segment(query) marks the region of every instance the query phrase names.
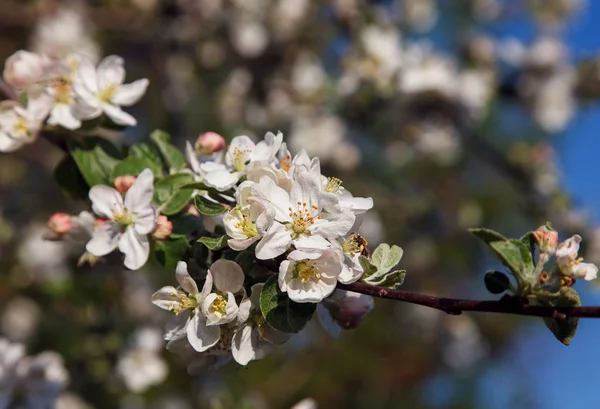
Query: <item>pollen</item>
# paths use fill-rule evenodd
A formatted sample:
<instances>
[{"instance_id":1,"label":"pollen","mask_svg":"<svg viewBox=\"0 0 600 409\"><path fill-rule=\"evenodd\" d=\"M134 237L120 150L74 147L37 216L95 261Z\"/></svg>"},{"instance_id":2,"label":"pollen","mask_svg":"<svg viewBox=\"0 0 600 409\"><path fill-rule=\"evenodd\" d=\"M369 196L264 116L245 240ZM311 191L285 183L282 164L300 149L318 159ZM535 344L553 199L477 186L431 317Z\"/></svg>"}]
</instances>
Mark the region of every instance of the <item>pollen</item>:
<instances>
[{"instance_id":1,"label":"pollen","mask_svg":"<svg viewBox=\"0 0 600 409\"><path fill-rule=\"evenodd\" d=\"M311 235L309 230L310 226L314 224L316 220L320 219L320 216L316 215L318 212L318 207L314 205L310 206L305 202L297 202L297 209L295 212L290 206L289 211L289 215L292 221L288 226L293 232L292 235L295 239L301 235Z\"/></svg>"},{"instance_id":2,"label":"pollen","mask_svg":"<svg viewBox=\"0 0 600 409\"><path fill-rule=\"evenodd\" d=\"M179 298L179 304L171 303L169 310L177 315L187 309L192 309L197 307L198 303L196 299L190 297L185 294L179 293L173 293L172 296Z\"/></svg>"},{"instance_id":3,"label":"pollen","mask_svg":"<svg viewBox=\"0 0 600 409\"><path fill-rule=\"evenodd\" d=\"M290 170L291 166L291 157L290 155L286 155L279 161L280 163L281 169L285 170L287 172Z\"/></svg>"},{"instance_id":4,"label":"pollen","mask_svg":"<svg viewBox=\"0 0 600 409\"><path fill-rule=\"evenodd\" d=\"M65 104L70 104L73 99L71 91L72 87L72 81L67 78L61 78L52 82L51 85L54 91L54 96L56 103Z\"/></svg>"},{"instance_id":5,"label":"pollen","mask_svg":"<svg viewBox=\"0 0 600 409\"><path fill-rule=\"evenodd\" d=\"M22 117L19 117L13 127L15 133L27 135L29 134L29 127L28 127L26 119Z\"/></svg>"},{"instance_id":6,"label":"pollen","mask_svg":"<svg viewBox=\"0 0 600 409\"><path fill-rule=\"evenodd\" d=\"M218 316L219 318L224 316L226 313L227 301L224 296L219 294L215 300L213 301L209 307L209 312Z\"/></svg>"},{"instance_id":7,"label":"pollen","mask_svg":"<svg viewBox=\"0 0 600 409\"><path fill-rule=\"evenodd\" d=\"M115 221L120 224L124 226L128 226L134 224L135 220L135 216L131 213L129 212L125 209L120 209L122 210L118 211L113 210L114 218Z\"/></svg>"},{"instance_id":8,"label":"pollen","mask_svg":"<svg viewBox=\"0 0 600 409\"><path fill-rule=\"evenodd\" d=\"M253 237L258 236L258 232L255 223L251 221L247 212L243 212L238 210L240 212L240 216L241 220L235 224L235 227L243 233L247 237Z\"/></svg>"},{"instance_id":9,"label":"pollen","mask_svg":"<svg viewBox=\"0 0 600 409\"><path fill-rule=\"evenodd\" d=\"M233 166L237 172L241 172L245 170L246 164L248 157L247 157L251 151L250 149L241 149L239 146L234 149L232 153L233 157Z\"/></svg>"},{"instance_id":10,"label":"pollen","mask_svg":"<svg viewBox=\"0 0 600 409\"><path fill-rule=\"evenodd\" d=\"M325 187L325 192L332 193L336 193L340 194L344 189L344 187L342 187L342 182L340 179L333 177L328 177L328 181L326 186Z\"/></svg>"},{"instance_id":11,"label":"pollen","mask_svg":"<svg viewBox=\"0 0 600 409\"><path fill-rule=\"evenodd\" d=\"M313 279L320 279L321 275L318 268L315 263L309 260L303 260L296 263L294 269L293 278L299 278L303 284Z\"/></svg>"}]
</instances>

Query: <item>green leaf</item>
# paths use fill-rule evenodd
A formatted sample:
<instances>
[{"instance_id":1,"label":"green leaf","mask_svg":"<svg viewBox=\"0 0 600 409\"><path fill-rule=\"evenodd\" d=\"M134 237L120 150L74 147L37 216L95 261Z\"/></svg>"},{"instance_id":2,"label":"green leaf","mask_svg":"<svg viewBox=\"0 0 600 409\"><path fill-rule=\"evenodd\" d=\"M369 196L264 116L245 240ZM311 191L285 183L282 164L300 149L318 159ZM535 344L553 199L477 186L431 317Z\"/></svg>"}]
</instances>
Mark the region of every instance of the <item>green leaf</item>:
<instances>
[{"instance_id":1,"label":"green leaf","mask_svg":"<svg viewBox=\"0 0 600 409\"><path fill-rule=\"evenodd\" d=\"M194 182L183 186L186 188L194 189L199 190L209 190L213 189L200 182Z\"/></svg>"},{"instance_id":2,"label":"green leaf","mask_svg":"<svg viewBox=\"0 0 600 409\"><path fill-rule=\"evenodd\" d=\"M150 138L157 146L164 161L170 172L177 171L185 167L187 165L184 157L178 149L170 143L170 138L169 134L161 130L155 130L150 136Z\"/></svg>"},{"instance_id":3,"label":"green leaf","mask_svg":"<svg viewBox=\"0 0 600 409\"><path fill-rule=\"evenodd\" d=\"M306 324L311 318L316 308L317 303L297 303L289 299L288 295L279 289L277 275L273 275L267 281L263 287L260 296L260 306L263 317L272 328L279 331L289 333L296 333L302 330Z\"/></svg>"},{"instance_id":4,"label":"green leaf","mask_svg":"<svg viewBox=\"0 0 600 409\"><path fill-rule=\"evenodd\" d=\"M362 255L359 255L359 262L364 271L363 277L368 277L372 275L377 272L377 267L372 264L371 263L368 258Z\"/></svg>"},{"instance_id":5,"label":"green leaf","mask_svg":"<svg viewBox=\"0 0 600 409\"><path fill-rule=\"evenodd\" d=\"M388 272L399 263L400 259L402 258L403 252L402 248L395 245L391 246L385 243L381 243L375 250L371 258L371 263L377 267L377 274L383 274Z\"/></svg>"},{"instance_id":6,"label":"green leaf","mask_svg":"<svg viewBox=\"0 0 600 409\"><path fill-rule=\"evenodd\" d=\"M209 216L217 216L225 213L230 209L222 205L209 200L205 197L201 196L196 196L195 203L196 207L201 214Z\"/></svg>"},{"instance_id":7,"label":"green leaf","mask_svg":"<svg viewBox=\"0 0 600 409\"><path fill-rule=\"evenodd\" d=\"M193 175L183 173L170 175L161 179L155 183L154 201L160 208L161 213L168 215L172 215L181 211L188 203L193 193L192 189L181 188L193 180Z\"/></svg>"},{"instance_id":8,"label":"green leaf","mask_svg":"<svg viewBox=\"0 0 600 409\"><path fill-rule=\"evenodd\" d=\"M571 342L576 333L578 325L579 319L578 317L568 317L564 319L543 318L544 323L561 343L568 346ZM536 299L530 299L530 303L534 305L547 305L559 307L561 306L568 307L576 307L581 306L581 301L577 291L570 287L562 287L560 291L549 297L544 297Z\"/></svg>"},{"instance_id":9,"label":"green leaf","mask_svg":"<svg viewBox=\"0 0 600 409\"><path fill-rule=\"evenodd\" d=\"M391 272L387 272L377 281L372 280L373 277L364 280L370 284L382 287L387 288L395 289L401 286L404 282L406 274L406 270L396 270Z\"/></svg>"},{"instance_id":10,"label":"green leaf","mask_svg":"<svg viewBox=\"0 0 600 409\"><path fill-rule=\"evenodd\" d=\"M522 273L526 275L531 275L534 269L531 249L528 244L525 243L521 240L511 240L509 241L519 248L521 256L522 262Z\"/></svg>"},{"instance_id":11,"label":"green leaf","mask_svg":"<svg viewBox=\"0 0 600 409\"><path fill-rule=\"evenodd\" d=\"M134 156L130 156L116 164L113 169L110 175L110 181L113 182L116 178L120 176L124 176L128 175L135 176L139 175L143 170L147 169L151 169L155 176L157 176L155 169L152 168L152 163L146 158L138 157ZM160 176L159 172L158 176Z\"/></svg>"},{"instance_id":12,"label":"green leaf","mask_svg":"<svg viewBox=\"0 0 600 409\"><path fill-rule=\"evenodd\" d=\"M69 151L75 162L83 178L89 186L102 185L110 185L109 177L113 169L119 161L120 155L116 147L106 140L98 137L86 137L83 142L69 141L68 146Z\"/></svg>"},{"instance_id":13,"label":"green leaf","mask_svg":"<svg viewBox=\"0 0 600 409\"><path fill-rule=\"evenodd\" d=\"M496 242L491 242L490 246L500 258L504 265L508 267L515 275L522 277L521 273L524 269L524 265L522 257L521 248L512 242L510 241L498 241Z\"/></svg>"},{"instance_id":14,"label":"green leaf","mask_svg":"<svg viewBox=\"0 0 600 409\"><path fill-rule=\"evenodd\" d=\"M89 188L85 180L81 174L74 159L67 154L58 164L54 171L54 177L63 192L69 196L76 199L83 199L87 198Z\"/></svg>"},{"instance_id":15,"label":"green leaf","mask_svg":"<svg viewBox=\"0 0 600 409\"><path fill-rule=\"evenodd\" d=\"M487 290L493 294L498 294L502 293L510 288L510 281L508 277L504 273L497 271L491 271L485 274L484 280Z\"/></svg>"},{"instance_id":16,"label":"green leaf","mask_svg":"<svg viewBox=\"0 0 600 409\"><path fill-rule=\"evenodd\" d=\"M147 163L147 167L151 169L155 176L158 177L162 176L163 165L161 159L160 155L150 144L142 143L131 146L129 150L129 156L143 159Z\"/></svg>"},{"instance_id":17,"label":"green leaf","mask_svg":"<svg viewBox=\"0 0 600 409\"><path fill-rule=\"evenodd\" d=\"M186 236L191 234L204 228L204 226L200 217L188 213L184 213L171 219L173 225L173 229L172 233Z\"/></svg>"},{"instance_id":18,"label":"green leaf","mask_svg":"<svg viewBox=\"0 0 600 409\"><path fill-rule=\"evenodd\" d=\"M475 228L467 230L487 244L498 241L505 241L509 239L499 233L491 229L483 228Z\"/></svg>"},{"instance_id":19,"label":"green leaf","mask_svg":"<svg viewBox=\"0 0 600 409\"><path fill-rule=\"evenodd\" d=\"M203 244L208 248L211 250L215 251L220 250L225 247L227 247L227 240L230 238L226 235L216 238L206 237L202 237L197 241Z\"/></svg>"},{"instance_id":20,"label":"green leaf","mask_svg":"<svg viewBox=\"0 0 600 409\"><path fill-rule=\"evenodd\" d=\"M182 236L172 236L167 240L156 241L154 250L156 257L161 264L168 268L175 268L178 262L185 258L186 253L191 249L191 247L187 239Z\"/></svg>"}]
</instances>

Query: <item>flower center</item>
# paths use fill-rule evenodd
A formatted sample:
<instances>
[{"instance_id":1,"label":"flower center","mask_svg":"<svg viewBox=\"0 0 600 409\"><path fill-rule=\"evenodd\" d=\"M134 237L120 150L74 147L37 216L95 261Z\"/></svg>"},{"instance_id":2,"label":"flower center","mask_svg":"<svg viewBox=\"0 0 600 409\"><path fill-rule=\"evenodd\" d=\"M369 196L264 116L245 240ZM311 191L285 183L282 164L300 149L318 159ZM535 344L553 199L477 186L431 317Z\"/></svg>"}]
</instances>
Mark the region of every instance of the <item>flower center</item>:
<instances>
[{"instance_id":1,"label":"flower center","mask_svg":"<svg viewBox=\"0 0 600 409\"><path fill-rule=\"evenodd\" d=\"M258 231L257 231L255 223L251 221L247 213L239 210L237 211L240 212L241 220L234 226L241 231L246 237L254 237L258 235Z\"/></svg>"},{"instance_id":2,"label":"flower center","mask_svg":"<svg viewBox=\"0 0 600 409\"><path fill-rule=\"evenodd\" d=\"M292 230L292 236L294 239L299 237L301 234L310 235L309 227L315 223L315 220L322 218L319 216L313 216L313 212L318 212L318 207L314 205L309 207L306 202L297 202L298 210L294 211L290 206L289 211L289 215L292 219L292 223L288 223L287 227Z\"/></svg>"},{"instance_id":3,"label":"flower center","mask_svg":"<svg viewBox=\"0 0 600 409\"><path fill-rule=\"evenodd\" d=\"M334 177L328 177L328 182L324 190L329 193L336 193L340 194L344 189L345 188L341 186L343 182L339 179Z\"/></svg>"},{"instance_id":4,"label":"flower center","mask_svg":"<svg viewBox=\"0 0 600 409\"><path fill-rule=\"evenodd\" d=\"M19 116L15 124L14 125L13 130L15 134L28 135L29 133L29 127L28 127L26 119L20 116Z\"/></svg>"},{"instance_id":5,"label":"flower center","mask_svg":"<svg viewBox=\"0 0 600 409\"><path fill-rule=\"evenodd\" d=\"M173 312L177 315L183 311L187 309L193 309L198 306L198 302L196 298L190 297L188 295L181 293L174 293L171 295L180 299L179 304L171 303L169 310Z\"/></svg>"},{"instance_id":6,"label":"flower center","mask_svg":"<svg viewBox=\"0 0 600 409\"><path fill-rule=\"evenodd\" d=\"M281 169L286 170L284 171L288 172L291 166L291 159L290 155L286 155L286 156L282 158L279 162L280 162Z\"/></svg>"},{"instance_id":7,"label":"flower center","mask_svg":"<svg viewBox=\"0 0 600 409\"><path fill-rule=\"evenodd\" d=\"M110 103L111 100L118 88L119 87L115 84L110 84L103 90L99 93L98 97L101 101L106 103Z\"/></svg>"},{"instance_id":8,"label":"flower center","mask_svg":"<svg viewBox=\"0 0 600 409\"><path fill-rule=\"evenodd\" d=\"M52 87L55 92L54 97L56 103L63 104L70 104L73 100L71 92L71 86L72 84L70 80L66 78L60 78L52 83Z\"/></svg>"},{"instance_id":9,"label":"flower center","mask_svg":"<svg viewBox=\"0 0 600 409\"><path fill-rule=\"evenodd\" d=\"M114 216L114 220L118 223L124 226L128 226L134 224L135 218L135 216L131 213L126 210L127 209L121 209L123 210L113 212Z\"/></svg>"},{"instance_id":10,"label":"flower center","mask_svg":"<svg viewBox=\"0 0 600 409\"><path fill-rule=\"evenodd\" d=\"M216 299L212 302L209 308L209 312L218 316L219 318L224 316L226 313L227 301L224 296L219 294Z\"/></svg>"},{"instance_id":11,"label":"flower center","mask_svg":"<svg viewBox=\"0 0 600 409\"><path fill-rule=\"evenodd\" d=\"M241 172L245 170L247 158L247 153L248 155L251 151L248 149L242 149L239 147L235 147L235 148L232 153L233 157L233 164L234 168L237 172Z\"/></svg>"},{"instance_id":12,"label":"flower center","mask_svg":"<svg viewBox=\"0 0 600 409\"><path fill-rule=\"evenodd\" d=\"M294 267L294 271L293 276L295 278L299 278L302 283L305 283L312 279L319 279L321 276L319 269L313 261L307 260L303 260L296 263Z\"/></svg>"}]
</instances>

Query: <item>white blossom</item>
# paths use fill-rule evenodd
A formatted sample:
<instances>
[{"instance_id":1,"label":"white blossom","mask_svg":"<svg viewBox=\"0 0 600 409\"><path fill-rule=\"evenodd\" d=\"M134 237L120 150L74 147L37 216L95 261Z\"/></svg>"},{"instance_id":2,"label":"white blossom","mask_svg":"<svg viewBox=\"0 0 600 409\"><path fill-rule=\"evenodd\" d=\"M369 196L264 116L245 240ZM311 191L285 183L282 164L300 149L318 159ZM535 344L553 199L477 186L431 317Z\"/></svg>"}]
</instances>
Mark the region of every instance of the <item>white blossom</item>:
<instances>
[{"instance_id":1,"label":"white blossom","mask_svg":"<svg viewBox=\"0 0 600 409\"><path fill-rule=\"evenodd\" d=\"M582 258L578 257L579 246L582 239L580 235L575 235L558 245L555 254L557 263L560 269L563 274L577 278L582 278L589 281L597 278L598 271L598 267L591 263L584 263Z\"/></svg>"},{"instance_id":2,"label":"white blossom","mask_svg":"<svg viewBox=\"0 0 600 409\"><path fill-rule=\"evenodd\" d=\"M88 252L97 256L103 256L111 252L118 247L125 255L124 265L128 268L134 270L138 269L145 264L149 256L150 249L148 236L153 230L156 224L157 216L156 208L151 204L154 190L153 183L154 177L151 170L146 169L138 175L135 184L126 192L125 199L116 189L102 185L95 186L90 189L89 196L95 213L106 220L94 229L93 236L86 246Z\"/></svg>"},{"instance_id":3,"label":"white blossom","mask_svg":"<svg viewBox=\"0 0 600 409\"><path fill-rule=\"evenodd\" d=\"M51 107L51 100L49 96L44 93L39 92L29 95L27 106L24 107L14 101L4 101L0 103L0 152L11 152L16 150L27 144L34 142L37 138L38 134L42 127L43 123L49 112Z\"/></svg>"}]
</instances>

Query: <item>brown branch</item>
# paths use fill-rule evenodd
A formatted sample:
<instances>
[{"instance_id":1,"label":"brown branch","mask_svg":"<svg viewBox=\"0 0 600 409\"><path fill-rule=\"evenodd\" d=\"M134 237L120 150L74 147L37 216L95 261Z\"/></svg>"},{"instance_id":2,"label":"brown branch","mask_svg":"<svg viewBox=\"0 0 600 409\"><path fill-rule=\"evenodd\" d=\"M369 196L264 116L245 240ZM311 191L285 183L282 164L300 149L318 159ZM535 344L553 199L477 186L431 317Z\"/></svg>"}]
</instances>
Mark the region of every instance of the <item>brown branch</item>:
<instances>
[{"instance_id":1,"label":"brown branch","mask_svg":"<svg viewBox=\"0 0 600 409\"><path fill-rule=\"evenodd\" d=\"M528 305L520 300L510 297L506 297L496 301L470 300L438 297L399 290L394 290L357 282L352 284L337 284L339 289L360 293L372 296L420 305L440 310L449 314L458 315L465 311L499 313L520 315L563 319L567 317L594 318L600 318L600 306L578 307L557 307Z\"/></svg>"}]
</instances>

